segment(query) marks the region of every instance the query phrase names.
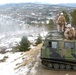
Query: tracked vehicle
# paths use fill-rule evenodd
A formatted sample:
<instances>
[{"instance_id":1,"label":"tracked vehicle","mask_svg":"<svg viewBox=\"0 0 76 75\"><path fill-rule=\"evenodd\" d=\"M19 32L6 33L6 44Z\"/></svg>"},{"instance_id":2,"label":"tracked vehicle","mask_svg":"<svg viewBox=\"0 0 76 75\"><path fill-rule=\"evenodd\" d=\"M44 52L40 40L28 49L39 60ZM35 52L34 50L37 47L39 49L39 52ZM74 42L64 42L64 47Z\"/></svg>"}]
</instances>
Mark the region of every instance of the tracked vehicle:
<instances>
[{"instance_id":1,"label":"tracked vehicle","mask_svg":"<svg viewBox=\"0 0 76 75\"><path fill-rule=\"evenodd\" d=\"M45 66L50 69L52 68L53 69L61 69L72 70L70 69L75 70L76 70L76 40L68 40L64 39L63 33L61 32L62 33L55 31L50 31L46 37L46 38L41 49L41 63Z\"/></svg>"}]
</instances>

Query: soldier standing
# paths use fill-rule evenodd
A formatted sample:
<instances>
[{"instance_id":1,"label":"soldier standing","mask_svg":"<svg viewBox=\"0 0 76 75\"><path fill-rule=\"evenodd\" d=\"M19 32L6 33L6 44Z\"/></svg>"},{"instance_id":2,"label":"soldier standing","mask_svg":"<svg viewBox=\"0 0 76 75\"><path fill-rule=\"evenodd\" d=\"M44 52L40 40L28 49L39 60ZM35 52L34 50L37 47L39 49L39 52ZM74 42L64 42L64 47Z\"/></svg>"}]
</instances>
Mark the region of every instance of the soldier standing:
<instances>
[{"instance_id":1,"label":"soldier standing","mask_svg":"<svg viewBox=\"0 0 76 75\"><path fill-rule=\"evenodd\" d=\"M57 26L57 30L60 31L64 32L65 23L66 21L64 16L63 13L60 13L60 14L56 21Z\"/></svg>"}]
</instances>

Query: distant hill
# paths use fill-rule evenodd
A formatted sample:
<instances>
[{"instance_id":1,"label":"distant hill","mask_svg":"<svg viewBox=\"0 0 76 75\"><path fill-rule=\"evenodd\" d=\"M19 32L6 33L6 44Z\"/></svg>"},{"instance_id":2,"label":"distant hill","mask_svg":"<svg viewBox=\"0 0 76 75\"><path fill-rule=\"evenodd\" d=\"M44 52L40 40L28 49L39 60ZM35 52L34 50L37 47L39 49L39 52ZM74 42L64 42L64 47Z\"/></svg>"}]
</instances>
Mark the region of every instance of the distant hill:
<instances>
[{"instance_id":1,"label":"distant hill","mask_svg":"<svg viewBox=\"0 0 76 75\"><path fill-rule=\"evenodd\" d=\"M54 17L59 11L64 10L67 12L70 12L74 9L76 8L71 7L67 7L68 4L64 5L66 4L53 5L55 4L49 4L35 3L10 3L12 4L8 4L0 5L0 15L2 16L11 17L12 19L16 19L21 21L25 21L23 22L27 24L39 23L44 22L44 23L48 20L52 18L54 18Z\"/></svg>"},{"instance_id":2,"label":"distant hill","mask_svg":"<svg viewBox=\"0 0 76 75\"><path fill-rule=\"evenodd\" d=\"M76 7L76 3L64 3L66 4L63 3L61 4L56 4L59 6L63 6L72 7Z\"/></svg>"},{"instance_id":3,"label":"distant hill","mask_svg":"<svg viewBox=\"0 0 76 75\"><path fill-rule=\"evenodd\" d=\"M52 4L48 3L50 4L46 3L34 3L36 2L32 3L31 2L29 3L13 3L0 5L0 7L10 7L11 5L11 7L24 5L26 4L33 5L48 5L55 6L53 5L59 6L72 7L76 7L76 3L64 3L56 4Z\"/></svg>"}]
</instances>

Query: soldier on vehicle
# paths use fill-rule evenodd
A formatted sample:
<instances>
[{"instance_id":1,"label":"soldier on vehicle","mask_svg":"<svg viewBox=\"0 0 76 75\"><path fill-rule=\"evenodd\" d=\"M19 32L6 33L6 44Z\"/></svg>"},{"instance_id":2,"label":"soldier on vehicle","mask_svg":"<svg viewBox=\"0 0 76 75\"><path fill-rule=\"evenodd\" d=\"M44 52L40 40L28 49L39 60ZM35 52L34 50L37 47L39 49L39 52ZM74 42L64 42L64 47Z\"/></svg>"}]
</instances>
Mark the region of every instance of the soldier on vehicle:
<instances>
[{"instance_id":1,"label":"soldier on vehicle","mask_svg":"<svg viewBox=\"0 0 76 75\"><path fill-rule=\"evenodd\" d=\"M75 28L73 26L72 28L70 24L68 25L67 26L67 27L64 33L65 38L69 40L71 40L75 39Z\"/></svg>"},{"instance_id":2,"label":"soldier on vehicle","mask_svg":"<svg viewBox=\"0 0 76 75\"><path fill-rule=\"evenodd\" d=\"M60 13L60 14L57 19L56 22L57 26L57 30L60 31L64 32L65 23L66 21L64 16L63 13Z\"/></svg>"}]
</instances>

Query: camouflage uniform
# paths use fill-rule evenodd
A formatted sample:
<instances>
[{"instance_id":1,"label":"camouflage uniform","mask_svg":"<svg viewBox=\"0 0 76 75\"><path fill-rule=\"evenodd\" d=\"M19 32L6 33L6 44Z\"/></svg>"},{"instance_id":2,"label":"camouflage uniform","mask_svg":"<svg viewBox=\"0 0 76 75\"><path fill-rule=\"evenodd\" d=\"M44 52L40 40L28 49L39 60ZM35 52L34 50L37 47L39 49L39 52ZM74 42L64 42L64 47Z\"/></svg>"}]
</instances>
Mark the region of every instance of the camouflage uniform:
<instances>
[{"instance_id":1,"label":"camouflage uniform","mask_svg":"<svg viewBox=\"0 0 76 75\"><path fill-rule=\"evenodd\" d=\"M75 39L75 30L72 26L71 28L67 28L64 33L64 35L66 39L71 39L69 40Z\"/></svg>"},{"instance_id":2,"label":"camouflage uniform","mask_svg":"<svg viewBox=\"0 0 76 75\"><path fill-rule=\"evenodd\" d=\"M66 23L65 18L62 13L61 13L56 22L57 26L57 30L60 31L64 32L62 31L64 31L65 23L65 21Z\"/></svg>"}]
</instances>

